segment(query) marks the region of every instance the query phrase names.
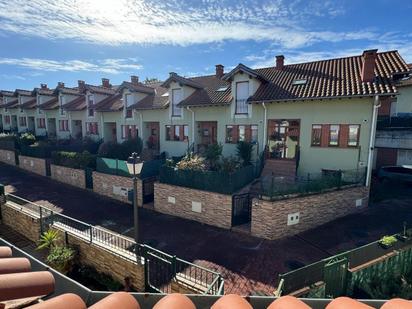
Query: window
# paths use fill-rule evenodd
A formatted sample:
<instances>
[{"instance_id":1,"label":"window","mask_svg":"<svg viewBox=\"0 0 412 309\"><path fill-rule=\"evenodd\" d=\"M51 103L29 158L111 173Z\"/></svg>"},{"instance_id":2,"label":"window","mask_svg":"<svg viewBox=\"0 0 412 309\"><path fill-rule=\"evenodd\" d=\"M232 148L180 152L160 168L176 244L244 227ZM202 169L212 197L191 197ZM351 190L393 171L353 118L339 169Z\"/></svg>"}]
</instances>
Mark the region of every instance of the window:
<instances>
[{"instance_id":1,"label":"window","mask_svg":"<svg viewBox=\"0 0 412 309\"><path fill-rule=\"evenodd\" d=\"M236 84L236 107L235 113L238 114L246 114L248 113L248 109L247 100L249 96L249 82L239 82L237 83Z\"/></svg>"},{"instance_id":2,"label":"window","mask_svg":"<svg viewBox=\"0 0 412 309\"><path fill-rule=\"evenodd\" d=\"M91 94L87 96L88 115L88 117L94 117L94 95Z\"/></svg>"},{"instance_id":3,"label":"window","mask_svg":"<svg viewBox=\"0 0 412 309\"><path fill-rule=\"evenodd\" d=\"M135 138L138 136L138 132L136 126L137 125L123 125L121 126L122 132L122 139L128 139Z\"/></svg>"},{"instance_id":4,"label":"window","mask_svg":"<svg viewBox=\"0 0 412 309\"><path fill-rule=\"evenodd\" d=\"M357 147L359 144L359 137L360 125L349 125L349 131L348 142L348 146L353 147Z\"/></svg>"},{"instance_id":5,"label":"window","mask_svg":"<svg viewBox=\"0 0 412 309\"><path fill-rule=\"evenodd\" d=\"M59 131L69 131L68 120L59 120Z\"/></svg>"},{"instance_id":6,"label":"window","mask_svg":"<svg viewBox=\"0 0 412 309\"><path fill-rule=\"evenodd\" d=\"M88 122L86 127L87 129L87 134L90 135L98 135L98 123L96 122Z\"/></svg>"},{"instance_id":7,"label":"window","mask_svg":"<svg viewBox=\"0 0 412 309\"><path fill-rule=\"evenodd\" d=\"M314 146L321 146L322 129L322 125L312 125L312 134L311 145Z\"/></svg>"},{"instance_id":8,"label":"window","mask_svg":"<svg viewBox=\"0 0 412 309\"><path fill-rule=\"evenodd\" d=\"M226 128L226 143L233 143L234 141L234 127L231 125L227 125Z\"/></svg>"},{"instance_id":9,"label":"window","mask_svg":"<svg viewBox=\"0 0 412 309\"><path fill-rule=\"evenodd\" d=\"M133 110L128 108L133 104L132 101L132 95L130 94L125 94L125 108L126 106L125 117L128 118L133 118Z\"/></svg>"},{"instance_id":10,"label":"window","mask_svg":"<svg viewBox=\"0 0 412 309\"><path fill-rule=\"evenodd\" d=\"M66 112L63 107L64 103L64 97L62 96L60 96L60 114L61 116L65 116L66 114Z\"/></svg>"},{"instance_id":11,"label":"window","mask_svg":"<svg viewBox=\"0 0 412 309\"><path fill-rule=\"evenodd\" d=\"M8 124L8 126L11 122L10 116L8 115L6 115L5 118L5 124Z\"/></svg>"},{"instance_id":12,"label":"window","mask_svg":"<svg viewBox=\"0 0 412 309\"><path fill-rule=\"evenodd\" d=\"M181 116L182 111L181 107L176 106L181 102L182 98L182 89L173 89L172 92L172 116Z\"/></svg>"},{"instance_id":13,"label":"window","mask_svg":"<svg viewBox=\"0 0 412 309\"><path fill-rule=\"evenodd\" d=\"M296 79L292 81L292 85L305 85L307 82L307 80L305 79Z\"/></svg>"},{"instance_id":14,"label":"window","mask_svg":"<svg viewBox=\"0 0 412 309\"><path fill-rule=\"evenodd\" d=\"M215 91L219 92L223 92L227 90L228 88L228 86L223 86L219 88Z\"/></svg>"},{"instance_id":15,"label":"window","mask_svg":"<svg viewBox=\"0 0 412 309\"><path fill-rule=\"evenodd\" d=\"M188 139L189 132L188 125L176 125L172 126L170 125L166 125L166 140L171 141L187 141Z\"/></svg>"},{"instance_id":16,"label":"window","mask_svg":"<svg viewBox=\"0 0 412 309\"><path fill-rule=\"evenodd\" d=\"M27 121L26 117L19 117L19 125L22 127L26 127L27 125Z\"/></svg>"},{"instance_id":17,"label":"window","mask_svg":"<svg viewBox=\"0 0 412 309\"><path fill-rule=\"evenodd\" d=\"M38 118L37 121L37 127L40 129L46 128L45 119L46 118Z\"/></svg>"},{"instance_id":18,"label":"window","mask_svg":"<svg viewBox=\"0 0 412 309\"><path fill-rule=\"evenodd\" d=\"M339 137L340 125L330 125L329 136L329 146L339 146Z\"/></svg>"},{"instance_id":19,"label":"window","mask_svg":"<svg viewBox=\"0 0 412 309\"><path fill-rule=\"evenodd\" d=\"M235 144L239 142L239 141L243 141L253 143L257 143L258 141L258 125L227 125L226 128L226 135L225 142Z\"/></svg>"}]
</instances>

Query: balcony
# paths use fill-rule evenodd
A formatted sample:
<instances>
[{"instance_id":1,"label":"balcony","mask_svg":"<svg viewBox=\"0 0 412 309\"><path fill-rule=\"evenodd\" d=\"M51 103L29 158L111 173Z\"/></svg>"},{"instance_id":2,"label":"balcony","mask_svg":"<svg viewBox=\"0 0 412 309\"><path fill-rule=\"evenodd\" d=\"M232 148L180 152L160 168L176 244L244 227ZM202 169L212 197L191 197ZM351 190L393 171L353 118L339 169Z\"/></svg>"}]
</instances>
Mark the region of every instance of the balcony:
<instances>
[{"instance_id":1,"label":"balcony","mask_svg":"<svg viewBox=\"0 0 412 309\"><path fill-rule=\"evenodd\" d=\"M404 114L406 115L398 116L379 116L377 120L377 130L396 129L403 129L407 128L412 129L412 114Z\"/></svg>"}]
</instances>

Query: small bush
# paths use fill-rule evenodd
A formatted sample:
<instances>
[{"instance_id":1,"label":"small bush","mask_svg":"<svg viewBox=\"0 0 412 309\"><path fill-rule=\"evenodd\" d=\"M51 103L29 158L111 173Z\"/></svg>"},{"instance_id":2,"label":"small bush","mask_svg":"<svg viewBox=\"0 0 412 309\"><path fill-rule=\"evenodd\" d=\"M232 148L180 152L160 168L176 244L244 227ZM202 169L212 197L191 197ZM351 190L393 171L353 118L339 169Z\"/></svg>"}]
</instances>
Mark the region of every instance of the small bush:
<instances>
[{"instance_id":1,"label":"small bush","mask_svg":"<svg viewBox=\"0 0 412 309\"><path fill-rule=\"evenodd\" d=\"M46 263L48 264L57 270L65 274L66 273L71 269L76 253L72 248L61 246L56 246L51 248L50 252L46 259Z\"/></svg>"},{"instance_id":2,"label":"small bush","mask_svg":"<svg viewBox=\"0 0 412 309\"><path fill-rule=\"evenodd\" d=\"M15 134L4 133L0 133L0 141L16 141L17 138Z\"/></svg>"},{"instance_id":3,"label":"small bush","mask_svg":"<svg viewBox=\"0 0 412 309\"><path fill-rule=\"evenodd\" d=\"M52 164L78 169L83 169L87 167L96 167L96 157L87 151L81 153L73 152L68 152L61 151L57 152L52 152Z\"/></svg>"},{"instance_id":4,"label":"small bush","mask_svg":"<svg viewBox=\"0 0 412 309\"><path fill-rule=\"evenodd\" d=\"M41 235L37 249L39 250L46 249L51 250L56 244L60 239L60 237L57 231L53 230L48 230Z\"/></svg>"},{"instance_id":5,"label":"small bush","mask_svg":"<svg viewBox=\"0 0 412 309\"><path fill-rule=\"evenodd\" d=\"M240 169L241 165L239 161L236 157L230 156L228 157L223 157L220 164L220 170L227 173L232 173L239 169Z\"/></svg>"},{"instance_id":6,"label":"small bush","mask_svg":"<svg viewBox=\"0 0 412 309\"><path fill-rule=\"evenodd\" d=\"M216 170L218 167L218 162L222 154L223 147L222 144L218 143L220 144L214 144L208 145L205 151L205 157L209 164L211 170Z\"/></svg>"},{"instance_id":7,"label":"small bush","mask_svg":"<svg viewBox=\"0 0 412 309\"><path fill-rule=\"evenodd\" d=\"M183 170L191 170L202 171L206 171L207 169L204 158L201 157L197 155L193 155L191 152L190 154L188 154L179 162L176 165L177 168Z\"/></svg>"},{"instance_id":8,"label":"small bush","mask_svg":"<svg viewBox=\"0 0 412 309\"><path fill-rule=\"evenodd\" d=\"M391 246L397 242L397 238L394 236L383 236L379 241L379 243L383 245L384 246L390 247Z\"/></svg>"},{"instance_id":9,"label":"small bush","mask_svg":"<svg viewBox=\"0 0 412 309\"><path fill-rule=\"evenodd\" d=\"M120 153L120 146L118 143L110 141L107 142L105 142L100 145L98 151L98 156L100 157L117 159Z\"/></svg>"},{"instance_id":10,"label":"small bush","mask_svg":"<svg viewBox=\"0 0 412 309\"><path fill-rule=\"evenodd\" d=\"M19 138L19 143L22 145L31 145L35 143L36 142L36 138L33 134L29 133L23 133Z\"/></svg>"},{"instance_id":11,"label":"small bush","mask_svg":"<svg viewBox=\"0 0 412 309\"><path fill-rule=\"evenodd\" d=\"M127 160L130 155L135 152L140 155L143 145L141 138L135 138L133 139L129 139L120 144L115 142L110 142L112 141L102 143L99 147L98 152L98 156L101 157L116 159L123 160Z\"/></svg>"},{"instance_id":12,"label":"small bush","mask_svg":"<svg viewBox=\"0 0 412 309\"><path fill-rule=\"evenodd\" d=\"M248 142L242 141L238 143L236 147L237 154L242 161L243 165L246 166L251 164L252 157L252 153L254 146L254 145Z\"/></svg>"}]
</instances>

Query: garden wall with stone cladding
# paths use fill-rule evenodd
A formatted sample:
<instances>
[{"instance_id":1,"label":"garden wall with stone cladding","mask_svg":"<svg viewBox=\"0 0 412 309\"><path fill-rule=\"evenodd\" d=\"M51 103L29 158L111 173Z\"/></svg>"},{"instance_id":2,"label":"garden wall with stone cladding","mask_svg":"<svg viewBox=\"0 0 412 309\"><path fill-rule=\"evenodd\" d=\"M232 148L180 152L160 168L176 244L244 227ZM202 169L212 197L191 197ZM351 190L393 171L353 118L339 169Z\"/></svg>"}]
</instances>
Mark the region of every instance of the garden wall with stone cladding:
<instances>
[{"instance_id":1,"label":"garden wall with stone cladding","mask_svg":"<svg viewBox=\"0 0 412 309\"><path fill-rule=\"evenodd\" d=\"M362 186L350 186L337 190L333 190L317 194L280 199L275 201L271 201L262 199L253 199L252 211L251 234L254 236L271 240L294 235L326 223L333 220L362 210L368 206L369 194L369 188Z\"/></svg>"},{"instance_id":2,"label":"garden wall with stone cladding","mask_svg":"<svg viewBox=\"0 0 412 309\"><path fill-rule=\"evenodd\" d=\"M12 165L16 165L16 160L15 153L14 151L6 150L1 149L0 152L0 162L1 162Z\"/></svg>"},{"instance_id":3,"label":"garden wall with stone cladding","mask_svg":"<svg viewBox=\"0 0 412 309\"><path fill-rule=\"evenodd\" d=\"M121 201L127 203L132 204L132 202L128 200L128 191L133 190L133 179L128 177L106 174L97 172L93 172L93 191L98 194ZM142 204L142 181L138 178L137 185L138 201L138 205L141 206Z\"/></svg>"},{"instance_id":4,"label":"garden wall with stone cladding","mask_svg":"<svg viewBox=\"0 0 412 309\"><path fill-rule=\"evenodd\" d=\"M61 166L57 165L51 165L51 178L60 182L64 183L81 188L86 188L85 174L85 170L81 169L75 169Z\"/></svg>"},{"instance_id":5,"label":"garden wall with stone cladding","mask_svg":"<svg viewBox=\"0 0 412 309\"><path fill-rule=\"evenodd\" d=\"M44 159L37 158L19 155L19 166L20 168L28 171L34 173L44 176L46 176L46 160Z\"/></svg>"},{"instance_id":6,"label":"garden wall with stone cladding","mask_svg":"<svg viewBox=\"0 0 412 309\"><path fill-rule=\"evenodd\" d=\"M231 228L232 207L232 196L223 194L177 186L156 182L154 186L154 190L155 194L154 199L154 209L159 212L215 226L222 228L229 229Z\"/></svg>"}]
</instances>

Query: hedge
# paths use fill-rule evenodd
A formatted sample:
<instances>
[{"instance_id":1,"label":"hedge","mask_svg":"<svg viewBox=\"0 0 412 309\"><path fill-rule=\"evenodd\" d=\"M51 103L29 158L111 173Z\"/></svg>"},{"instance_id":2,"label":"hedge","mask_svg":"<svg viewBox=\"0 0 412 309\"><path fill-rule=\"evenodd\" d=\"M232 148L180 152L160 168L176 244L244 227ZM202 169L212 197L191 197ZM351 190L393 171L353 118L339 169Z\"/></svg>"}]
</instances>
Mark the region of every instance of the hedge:
<instances>
[{"instance_id":1,"label":"hedge","mask_svg":"<svg viewBox=\"0 0 412 309\"><path fill-rule=\"evenodd\" d=\"M91 168L95 168L96 164L96 156L91 154L87 151L80 153L76 152L54 151L52 154L52 164L57 165L78 169L83 169L87 167Z\"/></svg>"}]
</instances>

